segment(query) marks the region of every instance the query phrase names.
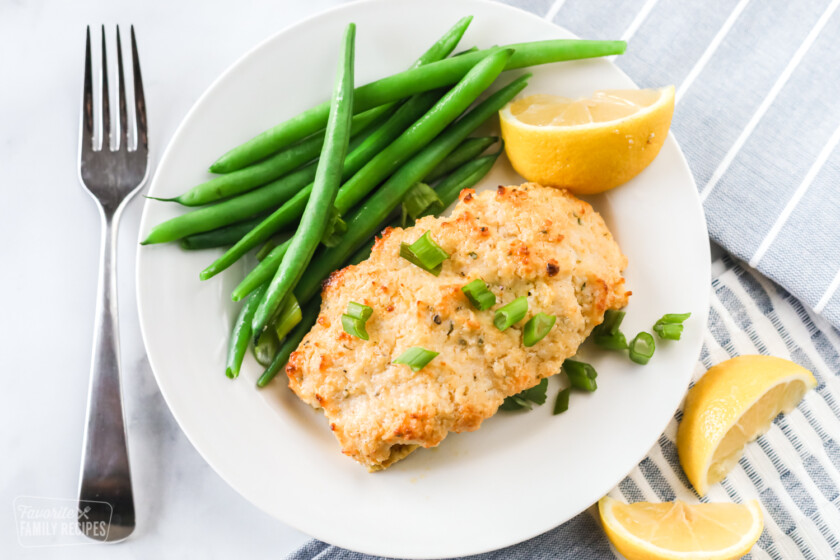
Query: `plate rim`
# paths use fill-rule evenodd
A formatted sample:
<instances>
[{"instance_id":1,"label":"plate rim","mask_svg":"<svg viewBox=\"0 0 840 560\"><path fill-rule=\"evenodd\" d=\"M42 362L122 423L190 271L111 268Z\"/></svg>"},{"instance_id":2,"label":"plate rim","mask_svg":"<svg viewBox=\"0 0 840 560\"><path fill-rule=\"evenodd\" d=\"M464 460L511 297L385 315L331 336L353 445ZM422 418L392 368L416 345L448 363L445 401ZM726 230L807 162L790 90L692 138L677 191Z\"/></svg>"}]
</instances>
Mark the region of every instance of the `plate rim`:
<instances>
[{"instance_id":1,"label":"plate rim","mask_svg":"<svg viewBox=\"0 0 840 560\"><path fill-rule=\"evenodd\" d=\"M283 518L254 500L211 461L182 421L182 417L172 405L173 396L169 395L162 381L150 352L144 319L141 283L143 267L142 261L143 247L138 245L135 260L135 292L141 335L149 364L158 387L170 412L189 443L220 478L246 500L262 512L310 537L338 547L369 555L382 555L383 551L367 546L350 548L346 545L331 542L320 530L303 529L292 515ZM388 0L353 0L317 12L282 28L258 42L230 64L204 90L196 99L182 118L163 151L148 186L147 192L151 191L159 179L159 173L170 156L170 149L182 135L187 124L209 96L241 65L283 35L336 12L356 9L359 5L382 3ZM687 170L691 183L695 210L699 215L703 235L708 242L703 244L702 267L703 276L707 279L708 288L704 293L704 304L701 317L697 317L705 331L707 326L711 301L711 250L707 222L694 175L673 131L669 130L667 142L674 142L681 165ZM410 554L395 556L399 558L446 558L486 553L527 541L547 532L578 516L597 503L597 499L559 523L551 522L541 525L525 536L498 546L486 547L466 547L452 554L418 556ZM470 2L490 6L495 10L512 11L541 23L549 23L571 37L579 37L566 28L525 9L492 0L469 0ZM636 458L630 470L607 488L607 492L627 476L648 454L666 428L683 399L680 399L662 423L662 427L640 454ZM139 232L147 231L148 227L150 200L145 199L139 225ZM612 68L638 88L637 84L609 58ZM692 353L696 362L702 350L702 337ZM686 386L686 392L692 377L688 376Z\"/></svg>"}]
</instances>

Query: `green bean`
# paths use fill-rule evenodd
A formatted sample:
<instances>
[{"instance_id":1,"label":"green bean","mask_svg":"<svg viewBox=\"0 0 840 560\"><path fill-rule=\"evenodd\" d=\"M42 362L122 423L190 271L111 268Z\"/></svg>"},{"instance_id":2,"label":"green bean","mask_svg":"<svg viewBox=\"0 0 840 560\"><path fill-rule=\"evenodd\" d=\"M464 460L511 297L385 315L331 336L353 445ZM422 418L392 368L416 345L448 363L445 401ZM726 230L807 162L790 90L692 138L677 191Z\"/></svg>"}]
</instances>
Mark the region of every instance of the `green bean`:
<instances>
[{"instance_id":1,"label":"green bean","mask_svg":"<svg viewBox=\"0 0 840 560\"><path fill-rule=\"evenodd\" d=\"M239 301L244 298L263 283L270 280L274 275L283 259L291 241L291 240L277 246L254 267L233 291L231 297L232 301Z\"/></svg>"},{"instance_id":2,"label":"green bean","mask_svg":"<svg viewBox=\"0 0 840 560\"><path fill-rule=\"evenodd\" d=\"M479 51L478 47L474 46L454 54L451 56L455 57Z\"/></svg>"},{"instance_id":3,"label":"green bean","mask_svg":"<svg viewBox=\"0 0 840 560\"><path fill-rule=\"evenodd\" d=\"M209 169L215 173L224 173L239 169L313 133L325 126L329 109L329 102L325 102L314 109L315 116L312 109L284 122L281 128L275 127L261 134L254 139L228 152L216 161ZM472 15L462 18L420 57L414 62L411 69L446 58L455 48L472 20ZM409 96L411 94L391 99L383 104L396 101Z\"/></svg>"},{"instance_id":4,"label":"green bean","mask_svg":"<svg viewBox=\"0 0 840 560\"><path fill-rule=\"evenodd\" d=\"M435 189L446 208L457 200L461 191L467 188L471 188L487 175L503 150L502 146L497 152L476 159L463 165L445 178L436 185Z\"/></svg>"},{"instance_id":5,"label":"green bean","mask_svg":"<svg viewBox=\"0 0 840 560\"><path fill-rule=\"evenodd\" d=\"M315 176L316 164L312 163L268 184L251 191L217 203L200 208L173 218L155 226L141 245L169 242L190 235L212 230L241 221L282 205L312 182ZM351 153L370 144L369 138L376 135L375 131L369 135L360 134L353 138L350 145ZM365 160L353 163L361 168Z\"/></svg>"},{"instance_id":6,"label":"green bean","mask_svg":"<svg viewBox=\"0 0 840 560\"><path fill-rule=\"evenodd\" d=\"M325 142L319 159L317 171L311 194L307 203L298 228L289 245L283 260L257 309L252 322L252 333L262 333L275 311L292 291L311 260L322 238L341 183L344 161L349 142L353 100L355 24L351 23L346 28L341 55L341 62L335 83L329 118L325 135Z\"/></svg>"},{"instance_id":7,"label":"green bean","mask_svg":"<svg viewBox=\"0 0 840 560\"><path fill-rule=\"evenodd\" d=\"M181 195L171 199L156 199L176 201L185 206L200 206L252 190L275 179L309 162L318 156L324 143L324 133L317 133L257 163L217 177L198 185ZM356 135L365 131L376 122L384 118L394 109L395 103L377 107L354 116L352 124L352 134Z\"/></svg>"},{"instance_id":8,"label":"green bean","mask_svg":"<svg viewBox=\"0 0 840 560\"><path fill-rule=\"evenodd\" d=\"M302 319L289 334L282 343L279 350L269 366L260 377L257 382L259 388L265 387L277 374L287 362L291 354L297 347L315 323L317 319L320 306L320 298L316 298L308 304L302 308Z\"/></svg>"},{"instance_id":9,"label":"green bean","mask_svg":"<svg viewBox=\"0 0 840 560\"><path fill-rule=\"evenodd\" d=\"M423 150L405 164L359 208L346 218L348 229L339 244L322 252L314 259L301 278L296 296L299 302L304 303L317 294L321 282L361 246L375 232L377 227L396 209L409 189L439 163L468 135L501 108L526 86L528 74L515 80L491 96L451 126Z\"/></svg>"},{"instance_id":10,"label":"green bean","mask_svg":"<svg viewBox=\"0 0 840 560\"><path fill-rule=\"evenodd\" d=\"M279 245L279 243L273 239L269 239L269 240L265 242L261 248L256 252L255 257L258 261L262 261L269 253ZM291 238L291 235L287 235L283 242L284 242Z\"/></svg>"},{"instance_id":11,"label":"green bean","mask_svg":"<svg viewBox=\"0 0 840 560\"><path fill-rule=\"evenodd\" d=\"M502 50L482 60L455 86L449 91L430 110L384 150L378 154L361 170L342 186L335 201L335 206L342 215L357 204L375 188L379 183L390 175L402 164L424 147L457 118L491 85L513 53L508 50Z\"/></svg>"},{"instance_id":12,"label":"green bean","mask_svg":"<svg viewBox=\"0 0 840 560\"><path fill-rule=\"evenodd\" d=\"M196 250L228 246L233 245L263 220L264 216L259 216L255 218L213 230L192 235L182 238L180 242L181 247L186 250Z\"/></svg>"},{"instance_id":13,"label":"green bean","mask_svg":"<svg viewBox=\"0 0 840 560\"><path fill-rule=\"evenodd\" d=\"M233 327L229 342L226 367L226 377L233 379L238 377L243 359L248 347L251 337L253 316L268 286L267 282L265 285L256 290L242 307Z\"/></svg>"},{"instance_id":14,"label":"green bean","mask_svg":"<svg viewBox=\"0 0 840 560\"><path fill-rule=\"evenodd\" d=\"M273 247L271 251L260 259L261 262L250 272L246 276L234 290L232 294L233 301L238 301L242 299L264 282L270 279L274 274L283 258L288 247L288 241L286 243ZM202 273L202 279L205 279L204 273L213 271L211 275L220 272L223 268L216 269L216 262ZM459 190L455 192L453 200L457 198ZM234 262L235 261L225 264L225 268ZM243 256L248 249L242 252Z\"/></svg>"},{"instance_id":15,"label":"green bean","mask_svg":"<svg viewBox=\"0 0 840 560\"><path fill-rule=\"evenodd\" d=\"M625 41L594 41L557 39L553 40L514 44L482 50L453 57L396 74L356 88L354 111L361 111L424 91L450 85L462 78L477 61L505 48L512 48L515 52L508 63L506 70L561 61L589 58L623 53L626 47ZM215 171L228 171L242 167L265 156L322 128L327 117L328 104L320 104L266 131L222 156L211 169Z\"/></svg>"},{"instance_id":16,"label":"green bean","mask_svg":"<svg viewBox=\"0 0 840 560\"><path fill-rule=\"evenodd\" d=\"M304 167L264 186L239 196L180 215L155 226L141 245L170 242L191 235L212 230L244 220L284 203L314 178L316 167L314 163Z\"/></svg>"},{"instance_id":17,"label":"green bean","mask_svg":"<svg viewBox=\"0 0 840 560\"><path fill-rule=\"evenodd\" d=\"M484 137L468 138L463 142L444 160L424 178L424 181L430 183L439 179L453 170L474 159L498 141L498 137Z\"/></svg>"},{"instance_id":18,"label":"green bean","mask_svg":"<svg viewBox=\"0 0 840 560\"><path fill-rule=\"evenodd\" d=\"M412 97L383 125L373 133L350 154L345 162L345 171L343 179L348 179L388 145L413 122L421 116L442 95L437 92L425 92ZM202 280L209 279L227 268L274 233L293 224L301 215L311 191L311 184L305 187L278 209L259 226L250 232L199 275ZM414 66L430 63L445 57L453 50L472 18L471 16L462 19L439 41L416 61Z\"/></svg>"},{"instance_id":19,"label":"green bean","mask_svg":"<svg viewBox=\"0 0 840 560\"><path fill-rule=\"evenodd\" d=\"M438 92L426 92L413 97L403 104L385 123L351 151L345 160L343 178L349 178L392 142L412 123L430 108L439 97ZM249 232L222 256L201 272L200 277L204 281L226 269L252 249L278 231L295 223L302 214L312 189L311 182Z\"/></svg>"},{"instance_id":20,"label":"green bean","mask_svg":"<svg viewBox=\"0 0 840 560\"><path fill-rule=\"evenodd\" d=\"M255 289L274 274L283 258L285 248L281 246L273 251L250 272L234 290L232 294L232 300L237 301ZM484 121L492 115L482 108L489 107L488 101L494 100L504 97L509 100L512 96L506 97L507 92L514 90L516 94L525 86L525 78L520 78L490 97L473 110L450 127L454 130L460 131L466 129L467 125L471 126L467 132L458 136L458 143L482 123L474 123L476 114L482 114ZM509 56L503 52L492 58L487 58L490 62L482 64L481 68L477 65L478 72L485 73L489 63L491 71L503 61L505 56ZM441 138L453 136L448 130L432 142L432 146L438 144ZM365 238L372 236L376 226L384 221L384 217L372 224L374 230L367 234ZM408 185L408 189L426 173L433 168L425 169L422 175ZM445 158L455 146L453 145L442 153ZM385 184L388 184L401 173L401 169ZM344 236L354 237L354 232L348 231ZM347 251L348 257L357 248ZM442 158L434 160L434 165L438 164ZM405 193L399 195L400 202ZM339 246L343 246L343 242L339 242ZM479 109L482 109L480 113L475 112ZM462 120L467 124L461 125ZM337 266L340 262L333 264ZM413 157L418 158L419 154Z\"/></svg>"}]
</instances>

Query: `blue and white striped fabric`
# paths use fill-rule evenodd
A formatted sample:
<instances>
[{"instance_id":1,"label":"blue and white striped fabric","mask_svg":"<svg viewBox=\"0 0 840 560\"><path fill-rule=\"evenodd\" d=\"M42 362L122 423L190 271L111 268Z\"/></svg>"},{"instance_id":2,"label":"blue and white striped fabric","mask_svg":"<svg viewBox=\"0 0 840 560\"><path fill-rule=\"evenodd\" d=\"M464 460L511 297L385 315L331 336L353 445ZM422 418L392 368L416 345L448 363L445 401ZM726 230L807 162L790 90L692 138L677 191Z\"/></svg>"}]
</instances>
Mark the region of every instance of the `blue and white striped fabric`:
<instances>
[{"instance_id":1,"label":"blue and white striped fabric","mask_svg":"<svg viewBox=\"0 0 840 560\"><path fill-rule=\"evenodd\" d=\"M835 44L840 36L840 0L706 0L698 3L675 0L510 0L511 4L533 11L585 38L622 38L628 41L628 51L614 62L642 87L677 86L677 99L672 129L686 154L704 204L711 239L782 286L840 328L840 176L840 51Z\"/></svg>"},{"instance_id":2,"label":"blue and white striped fabric","mask_svg":"<svg viewBox=\"0 0 840 560\"><path fill-rule=\"evenodd\" d=\"M615 62L643 88L676 84L677 102L672 128L686 154L703 201L711 238L747 265L728 256L714 263L713 297L707 334L694 380L711 366L735 355L760 353L788 358L813 371L819 384L796 410L777 419L769 432L747 448L745 456L726 479L709 490L708 501L760 500L765 514L765 531L747 558L783 560L840 558L840 331L840 207L840 75L840 51L835 44L840 35L840 0L707 0L701 3L670 0L506 0L558 24L583 37L628 40L628 51ZM628 502L698 499L680 468L674 443L680 410L649 454L610 495ZM593 508L561 526L523 544L472 558L484 560L547 558L580 559L620 558L605 538ZM367 560L372 558L314 541L290 556L289 560Z\"/></svg>"},{"instance_id":3,"label":"blue and white striped fabric","mask_svg":"<svg viewBox=\"0 0 840 560\"><path fill-rule=\"evenodd\" d=\"M727 257L713 265L719 271L712 283L713 295L707 335L695 373L695 381L712 365L739 354L768 354L793 360L814 372L819 384L793 412L778 417L770 431L748 447L745 456L722 483L712 486L705 501L742 501L759 498L765 514L765 531L748 558L782 560L840 558L840 376L840 333L786 291ZM647 457L610 494L626 502L684 500L690 502L699 501L679 465L675 442L677 426L682 414L679 410ZM580 560L620 558L603 535L594 507L560 527L519 545L471 558L478 560L511 560L541 558ZM290 556L288 560L369 560L373 558L313 540Z\"/></svg>"}]
</instances>

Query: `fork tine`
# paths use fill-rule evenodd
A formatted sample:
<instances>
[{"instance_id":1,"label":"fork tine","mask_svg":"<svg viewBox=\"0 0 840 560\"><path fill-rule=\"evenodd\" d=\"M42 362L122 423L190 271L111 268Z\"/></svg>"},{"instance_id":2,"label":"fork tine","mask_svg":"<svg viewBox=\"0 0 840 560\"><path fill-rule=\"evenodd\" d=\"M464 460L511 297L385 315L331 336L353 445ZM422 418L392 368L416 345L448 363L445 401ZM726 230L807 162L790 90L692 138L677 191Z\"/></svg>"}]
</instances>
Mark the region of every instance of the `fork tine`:
<instances>
[{"instance_id":1,"label":"fork tine","mask_svg":"<svg viewBox=\"0 0 840 560\"><path fill-rule=\"evenodd\" d=\"M121 46L121 40L119 26L116 26L117 52L118 74L118 94L119 116L119 150L128 150L128 130L125 85L123 61Z\"/></svg>"},{"instance_id":2,"label":"fork tine","mask_svg":"<svg viewBox=\"0 0 840 560\"><path fill-rule=\"evenodd\" d=\"M132 24L131 29L133 73L137 134L137 145L136 149L148 150L148 135L146 113L146 106L143 87L138 53L134 28Z\"/></svg>"},{"instance_id":3,"label":"fork tine","mask_svg":"<svg viewBox=\"0 0 840 560\"><path fill-rule=\"evenodd\" d=\"M90 27L87 25L86 42L83 98L82 137L81 141L83 149L93 150L93 129L94 125L93 106L93 97L91 50Z\"/></svg>"},{"instance_id":4,"label":"fork tine","mask_svg":"<svg viewBox=\"0 0 840 560\"><path fill-rule=\"evenodd\" d=\"M102 130L103 134L101 148L103 150L110 150L111 127L110 124L110 97L108 83L108 69L106 53L106 38L104 24L101 28L102 42L101 52L102 62L101 70L102 82L102 121L103 119Z\"/></svg>"}]
</instances>

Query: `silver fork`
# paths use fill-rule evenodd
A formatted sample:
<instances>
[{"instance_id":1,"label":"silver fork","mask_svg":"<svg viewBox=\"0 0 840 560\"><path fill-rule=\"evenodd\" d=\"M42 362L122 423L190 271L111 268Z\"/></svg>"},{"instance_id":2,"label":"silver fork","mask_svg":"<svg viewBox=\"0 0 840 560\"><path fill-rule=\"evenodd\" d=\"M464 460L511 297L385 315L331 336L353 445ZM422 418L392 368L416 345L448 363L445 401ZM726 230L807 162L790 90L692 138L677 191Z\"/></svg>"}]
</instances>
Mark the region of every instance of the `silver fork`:
<instances>
[{"instance_id":1,"label":"silver fork","mask_svg":"<svg viewBox=\"0 0 840 560\"><path fill-rule=\"evenodd\" d=\"M96 540L112 542L123 540L135 529L135 514L121 392L116 272L116 246L119 220L126 203L140 190L148 175L148 145L146 109L134 30L131 26L131 41L136 123L136 148L129 148L128 118L119 27L116 34L119 120L115 148L111 144L111 121L104 25L102 31L101 81L102 85L101 118L101 146L94 145L94 126L93 85L90 28L87 29L81 133L79 174L82 184L97 203L101 218L100 270L88 399L80 476L78 525L82 533Z\"/></svg>"}]
</instances>

